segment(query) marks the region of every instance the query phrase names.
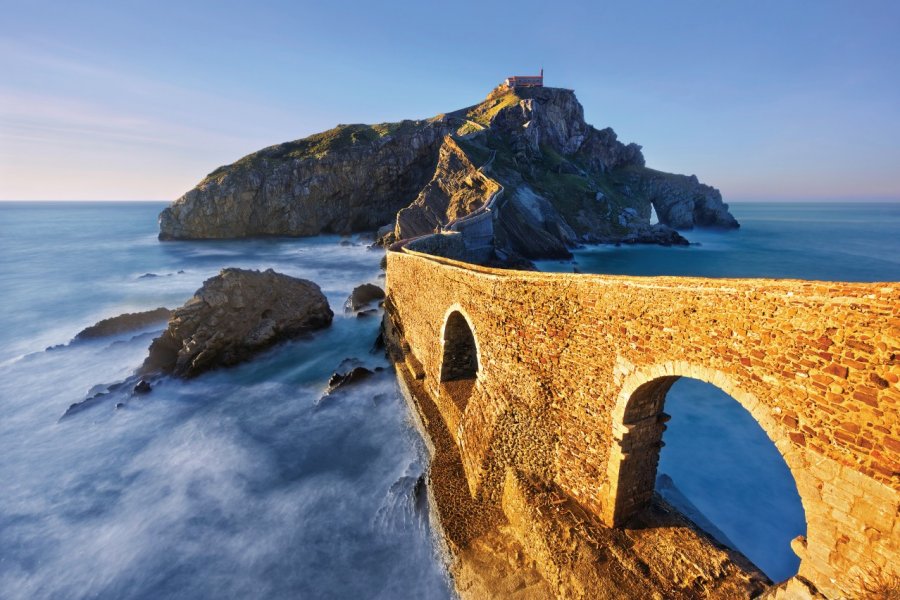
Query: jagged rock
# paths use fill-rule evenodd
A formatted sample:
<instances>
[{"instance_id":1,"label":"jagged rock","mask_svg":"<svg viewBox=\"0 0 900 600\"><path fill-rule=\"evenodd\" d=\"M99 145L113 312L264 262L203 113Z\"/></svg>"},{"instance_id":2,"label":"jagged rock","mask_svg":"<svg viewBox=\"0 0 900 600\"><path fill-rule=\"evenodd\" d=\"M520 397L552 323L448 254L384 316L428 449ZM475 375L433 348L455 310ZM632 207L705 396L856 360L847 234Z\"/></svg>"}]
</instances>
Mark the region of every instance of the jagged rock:
<instances>
[{"instance_id":1,"label":"jagged rock","mask_svg":"<svg viewBox=\"0 0 900 600\"><path fill-rule=\"evenodd\" d=\"M163 372L189 378L213 368L233 365L248 359L254 354L280 341L331 325L333 314L324 295L315 283L277 273L270 269L263 272L230 268L207 280L186 304L175 310L166 331L151 344L148 356L141 369L140 373Z\"/></svg>"},{"instance_id":2,"label":"jagged rock","mask_svg":"<svg viewBox=\"0 0 900 600\"><path fill-rule=\"evenodd\" d=\"M569 155L577 151L584 142L591 128L584 120L582 107L571 91L554 88L524 88L516 91L519 101L499 111L491 122L491 126L496 128L502 133L517 133L525 131L521 138L528 150L534 153L541 153L541 145L545 145L562 154ZM501 97L508 93L507 89L501 86L492 93Z\"/></svg>"},{"instance_id":3,"label":"jagged rock","mask_svg":"<svg viewBox=\"0 0 900 600\"><path fill-rule=\"evenodd\" d=\"M623 244L654 244L666 246L686 246L690 244L688 240L682 236L674 229L660 223L652 225L643 225L634 229L633 231L620 240Z\"/></svg>"},{"instance_id":4,"label":"jagged rock","mask_svg":"<svg viewBox=\"0 0 900 600\"><path fill-rule=\"evenodd\" d=\"M650 228L651 207L680 203L675 191L699 198L691 207L698 224L726 226L727 207L699 182L680 176L668 176L679 185L664 186L663 174L645 168L640 146L622 144L610 128L598 130L584 122L582 107L571 90L544 88L513 90L500 86L483 104L467 110L466 118L480 119L489 126L477 135L455 140L449 136L442 147L434 177L413 204L397 214L397 238L410 238L451 228L462 233L462 240L416 242L416 247L424 245L449 258L489 264L519 265L530 259L570 257L569 249L583 242L684 244L688 241L668 227ZM480 221L476 228L453 220L483 206L496 188L503 190L488 222ZM675 211L657 210L664 226L670 218L679 225L685 222ZM493 255L486 259L472 248L483 248L489 244ZM473 156L479 156L483 168L475 169Z\"/></svg>"},{"instance_id":5,"label":"jagged rock","mask_svg":"<svg viewBox=\"0 0 900 600\"><path fill-rule=\"evenodd\" d=\"M383 333L380 329L378 334L372 345L369 352L372 354L376 354L384 351L386 347Z\"/></svg>"},{"instance_id":6,"label":"jagged rock","mask_svg":"<svg viewBox=\"0 0 900 600\"><path fill-rule=\"evenodd\" d=\"M503 205L499 212L499 216L494 225L497 245L528 259L549 258L568 258L572 256L567 247L576 241L576 235L549 200L537 194L528 185L521 185Z\"/></svg>"},{"instance_id":7,"label":"jagged rock","mask_svg":"<svg viewBox=\"0 0 900 600\"><path fill-rule=\"evenodd\" d=\"M333 373L329 380L326 394L332 393L339 388L346 387L364 380L375 374L375 372L367 368L360 366L356 366L349 371L342 373L337 372Z\"/></svg>"},{"instance_id":8,"label":"jagged rock","mask_svg":"<svg viewBox=\"0 0 900 600\"><path fill-rule=\"evenodd\" d=\"M478 168L454 139L447 136L440 147L436 169L430 181L422 190L410 206L399 211L396 218L395 235L396 239L406 239L431 233L439 230L453 220L465 216L483 206L500 187L497 182L479 173Z\"/></svg>"},{"instance_id":9,"label":"jagged rock","mask_svg":"<svg viewBox=\"0 0 900 600\"><path fill-rule=\"evenodd\" d=\"M142 379L134 386L133 391L136 394L146 394L152 391L152 387L150 383L144 379Z\"/></svg>"},{"instance_id":10,"label":"jagged rock","mask_svg":"<svg viewBox=\"0 0 900 600\"><path fill-rule=\"evenodd\" d=\"M695 524L722 544L733 550L739 551L737 545L686 497L668 474L661 473L657 476L655 489L665 501L676 508L680 513L688 518Z\"/></svg>"},{"instance_id":11,"label":"jagged rock","mask_svg":"<svg viewBox=\"0 0 900 600\"><path fill-rule=\"evenodd\" d=\"M626 145L619 142L615 133L611 128L598 130L584 121L583 108L572 90L545 87L541 88L520 88L514 92L519 101L499 110L491 122L491 128L502 134L521 139L527 150L536 155L543 154L542 146L564 156L572 156L583 161L600 173L627 166L644 166L644 160L640 146L633 144ZM493 98L502 98L512 92L501 85L488 96L488 102Z\"/></svg>"},{"instance_id":12,"label":"jagged rock","mask_svg":"<svg viewBox=\"0 0 900 600\"><path fill-rule=\"evenodd\" d=\"M133 313L126 313L99 321L95 324L80 331L75 337L74 341L80 341L115 335L144 328L156 324L161 324L168 320L172 312L169 308L160 307L152 310Z\"/></svg>"},{"instance_id":13,"label":"jagged rock","mask_svg":"<svg viewBox=\"0 0 900 600\"><path fill-rule=\"evenodd\" d=\"M723 202L719 190L699 182L696 176L677 175L645 169L640 176L632 178L632 185L652 202L661 223L677 229L691 229L696 226L731 229L739 227L739 223L728 210L728 205Z\"/></svg>"},{"instance_id":14,"label":"jagged rock","mask_svg":"<svg viewBox=\"0 0 900 600\"><path fill-rule=\"evenodd\" d=\"M394 231L395 227L393 222L379 228L376 232L375 237L375 246L386 247L395 242L397 238Z\"/></svg>"},{"instance_id":15,"label":"jagged rock","mask_svg":"<svg viewBox=\"0 0 900 600\"><path fill-rule=\"evenodd\" d=\"M378 286L370 283L365 283L355 288L345 302L345 310L349 312L353 312L361 310L371 303L385 298L384 290Z\"/></svg>"}]
</instances>

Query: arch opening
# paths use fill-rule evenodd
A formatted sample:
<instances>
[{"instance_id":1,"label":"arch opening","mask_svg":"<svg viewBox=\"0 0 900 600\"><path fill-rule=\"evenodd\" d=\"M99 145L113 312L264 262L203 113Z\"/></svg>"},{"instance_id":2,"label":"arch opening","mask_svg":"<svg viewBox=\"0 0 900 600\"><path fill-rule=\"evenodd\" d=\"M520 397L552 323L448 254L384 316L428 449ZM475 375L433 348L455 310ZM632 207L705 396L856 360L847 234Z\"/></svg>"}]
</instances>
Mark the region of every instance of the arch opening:
<instances>
[{"instance_id":1,"label":"arch opening","mask_svg":"<svg viewBox=\"0 0 900 600\"><path fill-rule=\"evenodd\" d=\"M443 351L440 380L442 392L447 394L453 401L462 413L463 412L474 389L479 368L477 347L473 331L465 317L458 311L454 311L448 316L443 333Z\"/></svg>"},{"instance_id":2,"label":"arch opening","mask_svg":"<svg viewBox=\"0 0 900 600\"><path fill-rule=\"evenodd\" d=\"M800 560L791 548L791 540L806 533L806 519L794 477L779 450L757 420L736 400L718 387L697 379L668 376L646 382L635 390L625 406L621 442L623 457L619 466L614 509L615 522L622 523L642 509L656 492L720 542L743 553L774 581L782 581L797 573Z\"/></svg>"}]
</instances>

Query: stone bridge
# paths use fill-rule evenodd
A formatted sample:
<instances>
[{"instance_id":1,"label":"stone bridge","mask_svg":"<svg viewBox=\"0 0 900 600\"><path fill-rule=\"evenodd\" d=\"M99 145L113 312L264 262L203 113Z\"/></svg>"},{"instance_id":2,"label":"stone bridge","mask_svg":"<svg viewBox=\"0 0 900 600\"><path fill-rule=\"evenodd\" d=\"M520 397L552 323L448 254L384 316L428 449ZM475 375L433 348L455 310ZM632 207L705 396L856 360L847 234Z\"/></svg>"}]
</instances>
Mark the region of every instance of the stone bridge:
<instances>
[{"instance_id":1,"label":"stone bridge","mask_svg":"<svg viewBox=\"0 0 900 600\"><path fill-rule=\"evenodd\" d=\"M835 283L786 280L600 276L496 270L395 247L387 256L387 307L390 317L401 326L405 361L436 404L459 449L471 496L494 500L502 493L503 473L509 466L552 484L608 526L619 527L652 496L665 421L664 404L667 391L679 377L695 378L719 387L749 411L776 446L793 474L806 516L807 534L791 543L801 560L798 576L829 598L859 597L866 581L896 577L900 568L900 348L900 285L893 283Z\"/></svg>"}]
</instances>

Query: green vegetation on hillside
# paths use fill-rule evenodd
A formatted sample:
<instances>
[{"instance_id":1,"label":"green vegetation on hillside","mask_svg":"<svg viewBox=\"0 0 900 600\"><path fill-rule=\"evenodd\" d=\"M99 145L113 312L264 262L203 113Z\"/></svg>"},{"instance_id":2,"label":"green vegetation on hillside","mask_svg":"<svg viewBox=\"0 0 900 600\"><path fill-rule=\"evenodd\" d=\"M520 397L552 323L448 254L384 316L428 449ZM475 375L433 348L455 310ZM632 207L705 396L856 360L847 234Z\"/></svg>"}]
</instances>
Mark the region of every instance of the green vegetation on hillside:
<instances>
[{"instance_id":1,"label":"green vegetation on hillside","mask_svg":"<svg viewBox=\"0 0 900 600\"><path fill-rule=\"evenodd\" d=\"M497 152L489 174L500 181L510 194L520 185L526 184L535 192L549 200L578 234L597 232L597 217L602 214L602 221L607 223L608 233L625 234L628 228L620 225L616 217L626 208L638 208L649 200L642 197L632 183L645 173L645 167L625 167L605 174L592 171L576 157L564 157L551 147L542 145L539 158L515 152L510 139L487 131L486 134L458 140L460 146L475 164L482 164Z\"/></svg>"},{"instance_id":2,"label":"green vegetation on hillside","mask_svg":"<svg viewBox=\"0 0 900 600\"><path fill-rule=\"evenodd\" d=\"M429 121L404 120L400 122L382 123L373 125L357 124L339 125L332 129L305 138L268 147L240 159L234 163L220 167L208 175L207 179L219 177L231 170L250 166L262 160L271 161L284 161L296 159L319 158L333 152L349 148L357 144L368 144L390 135L413 133L427 125Z\"/></svg>"},{"instance_id":3,"label":"green vegetation on hillside","mask_svg":"<svg viewBox=\"0 0 900 600\"><path fill-rule=\"evenodd\" d=\"M457 143L462 149L468 157L472 164L479 168L485 164L490 158L492 154L492 150L484 145L468 139L461 138L456 140Z\"/></svg>"},{"instance_id":4,"label":"green vegetation on hillside","mask_svg":"<svg viewBox=\"0 0 900 600\"><path fill-rule=\"evenodd\" d=\"M504 91L497 92L488 98L488 100L469 109L466 113L467 118L486 127L490 125L492 118L502 110L519 102L521 99L511 88Z\"/></svg>"}]
</instances>

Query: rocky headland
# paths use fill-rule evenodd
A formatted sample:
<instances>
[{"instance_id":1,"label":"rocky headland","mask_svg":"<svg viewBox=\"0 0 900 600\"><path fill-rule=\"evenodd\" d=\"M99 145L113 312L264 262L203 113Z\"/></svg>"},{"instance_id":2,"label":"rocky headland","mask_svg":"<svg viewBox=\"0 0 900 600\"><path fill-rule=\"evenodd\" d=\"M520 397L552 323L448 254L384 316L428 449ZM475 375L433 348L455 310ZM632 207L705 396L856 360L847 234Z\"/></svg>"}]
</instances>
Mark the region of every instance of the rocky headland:
<instances>
[{"instance_id":1,"label":"rocky headland","mask_svg":"<svg viewBox=\"0 0 900 600\"><path fill-rule=\"evenodd\" d=\"M140 374L164 373L184 377L192 377L216 367L236 365L276 343L331 325L333 314L324 295L315 283L274 272L271 268L265 272L228 268L206 281L189 301L174 311L165 332L151 343L148 356L140 370Z\"/></svg>"},{"instance_id":2,"label":"rocky headland","mask_svg":"<svg viewBox=\"0 0 900 600\"><path fill-rule=\"evenodd\" d=\"M696 227L738 228L719 192L692 176L670 174L646 168L640 145L621 143L612 128L598 129L587 123L574 91L558 88L509 88L501 85L479 104L425 120L369 125L344 125L304 139L268 147L214 171L160 214L160 239L201 239L275 235L296 236L381 230L384 242L437 232L489 210L491 223L483 241L500 259L564 257L579 243L612 242L686 244L675 230ZM655 207L660 224L650 225L651 207Z\"/></svg>"}]
</instances>

